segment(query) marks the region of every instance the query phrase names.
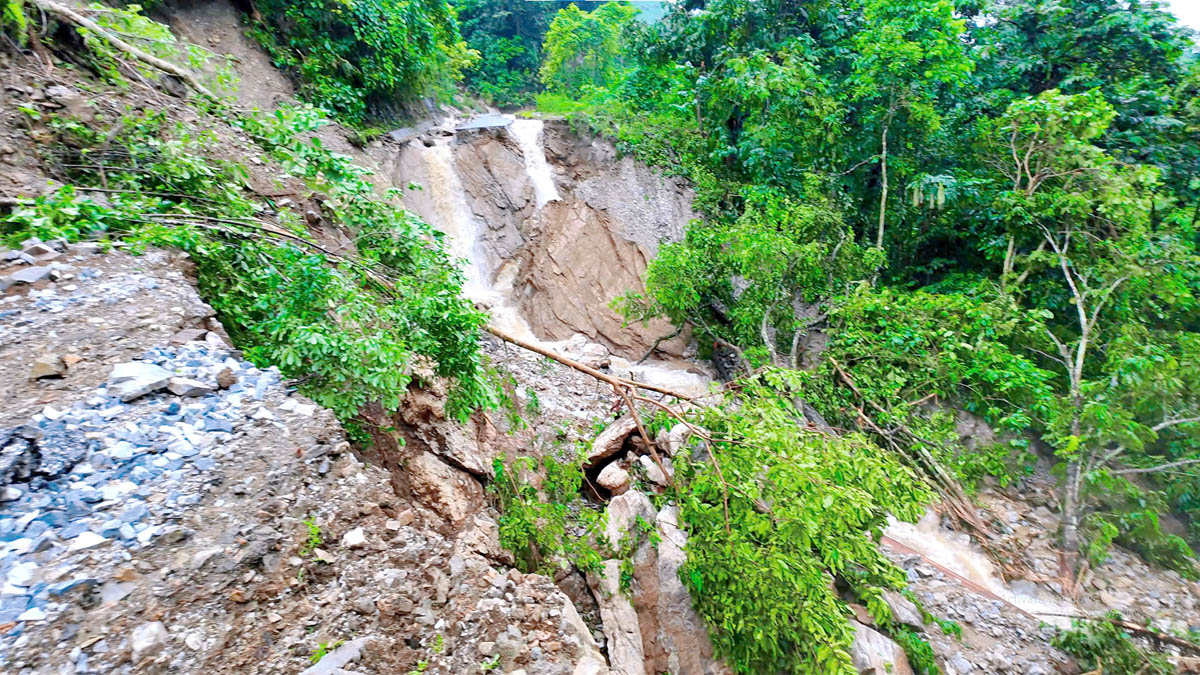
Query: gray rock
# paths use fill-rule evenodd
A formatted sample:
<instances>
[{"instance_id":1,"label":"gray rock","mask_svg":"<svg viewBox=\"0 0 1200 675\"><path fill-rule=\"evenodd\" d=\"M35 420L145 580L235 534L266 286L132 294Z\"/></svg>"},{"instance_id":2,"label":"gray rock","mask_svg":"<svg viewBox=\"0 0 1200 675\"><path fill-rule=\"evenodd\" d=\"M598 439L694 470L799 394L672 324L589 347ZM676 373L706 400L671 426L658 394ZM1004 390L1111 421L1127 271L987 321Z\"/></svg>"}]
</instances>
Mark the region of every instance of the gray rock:
<instances>
[{"instance_id":1,"label":"gray rock","mask_svg":"<svg viewBox=\"0 0 1200 675\"><path fill-rule=\"evenodd\" d=\"M653 460L649 455L643 455L638 458L639 463L644 471L648 480L658 485L663 486L669 485L668 473L669 474L672 470L669 459L660 457L663 462L663 466L667 469L668 475L664 473Z\"/></svg>"},{"instance_id":2,"label":"gray rock","mask_svg":"<svg viewBox=\"0 0 1200 675\"><path fill-rule=\"evenodd\" d=\"M216 387L207 384L198 380L181 377L172 377L168 380L167 389L172 393L184 397L194 397L203 396L216 391Z\"/></svg>"},{"instance_id":3,"label":"gray rock","mask_svg":"<svg viewBox=\"0 0 1200 675\"><path fill-rule=\"evenodd\" d=\"M78 242L80 243L69 244L68 249L70 252L78 255L95 255L101 253L101 244L94 242Z\"/></svg>"},{"instance_id":4,"label":"gray rock","mask_svg":"<svg viewBox=\"0 0 1200 675\"><path fill-rule=\"evenodd\" d=\"M604 468L600 473L597 479L597 483L601 486L611 491L615 496L623 493L628 489L630 481L630 477L629 473L614 461Z\"/></svg>"},{"instance_id":5,"label":"gray rock","mask_svg":"<svg viewBox=\"0 0 1200 675\"><path fill-rule=\"evenodd\" d=\"M7 582L13 586L26 587L31 585L35 577L38 567L37 563L27 562L23 562L13 566L9 571L7 575Z\"/></svg>"},{"instance_id":6,"label":"gray rock","mask_svg":"<svg viewBox=\"0 0 1200 675\"><path fill-rule=\"evenodd\" d=\"M349 641L325 655L319 662L303 671L300 675L337 675L346 671L342 668L351 662L361 658L362 650L366 643L366 638L360 638Z\"/></svg>"},{"instance_id":7,"label":"gray rock","mask_svg":"<svg viewBox=\"0 0 1200 675\"><path fill-rule=\"evenodd\" d=\"M50 275L52 268L48 266L34 266L21 269L8 275L7 278L12 284L33 284L46 278Z\"/></svg>"},{"instance_id":8,"label":"gray rock","mask_svg":"<svg viewBox=\"0 0 1200 675\"><path fill-rule=\"evenodd\" d=\"M917 605L900 593L892 590L884 590L883 595L884 601L891 610L893 621L918 629L925 625Z\"/></svg>"},{"instance_id":9,"label":"gray rock","mask_svg":"<svg viewBox=\"0 0 1200 675\"><path fill-rule=\"evenodd\" d=\"M656 512L648 497L639 491L631 490L612 499L607 509L607 521L605 533L611 544L615 547L619 547L622 540L633 527L636 521L640 517L648 523L654 523L656 519Z\"/></svg>"},{"instance_id":10,"label":"gray rock","mask_svg":"<svg viewBox=\"0 0 1200 675\"><path fill-rule=\"evenodd\" d=\"M880 633L858 622L854 622L855 634L851 650L852 664L862 673L881 675L885 673L893 675L912 675L913 671L902 648L896 643Z\"/></svg>"},{"instance_id":11,"label":"gray rock","mask_svg":"<svg viewBox=\"0 0 1200 675\"><path fill-rule=\"evenodd\" d=\"M64 360L60 356L48 354L39 357L35 360L30 372L29 379L33 380L37 380L49 378L61 378L67 373L67 366Z\"/></svg>"},{"instance_id":12,"label":"gray rock","mask_svg":"<svg viewBox=\"0 0 1200 675\"><path fill-rule=\"evenodd\" d=\"M374 600L365 596L360 596L353 601L352 606L355 612L365 615L373 615L376 610L376 604Z\"/></svg>"},{"instance_id":13,"label":"gray rock","mask_svg":"<svg viewBox=\"0 0 1200 675\"><path fill-rule=\"evenodd\" d=\"M147 394L165 388L173 375L170 371L151 363L139 361L117 364L109 378L107 391L107 395L117 397L124 402L129 402Z\"/></svg>"},{"instance_id":14,"label":"gray rock","mask_svg":"<svg viewBox=\"0 0 1200 675\"><path fill-rule=\"evenodd\" d=\"M621 562L617 560L607 560L599 573L590 573L588 579L598 603L611 666L614 671L628 675L646 675L645 664L645 652L638 615L630 600L620 589ZM640 494L632 491L625 495Z\"/></svg>"},{"instance_id":15,"label":"gray rock","mask_svg":"<svg viewBox=\"0 0 1200 675\"><path fill-rule=\"evenodd\" d=\"M595 439L584 463L585 468L594 468L598 466L606 459L618 453L622 448L626 439L632 434L636 432L636 423L632 416L625 416L615 422L607 428Z\"/></svg>"},{"instance_id":16,"label":"gray rock","mask_svg":"<svg viewBox=\"0 0 1200 675\"><path fill-rule=\"evenodd\" d=\"M358 548L366 544L366 540L363 527L356 527L346 532L341 539L342 546L346 548Z\"/></svg>"}]
</instances>

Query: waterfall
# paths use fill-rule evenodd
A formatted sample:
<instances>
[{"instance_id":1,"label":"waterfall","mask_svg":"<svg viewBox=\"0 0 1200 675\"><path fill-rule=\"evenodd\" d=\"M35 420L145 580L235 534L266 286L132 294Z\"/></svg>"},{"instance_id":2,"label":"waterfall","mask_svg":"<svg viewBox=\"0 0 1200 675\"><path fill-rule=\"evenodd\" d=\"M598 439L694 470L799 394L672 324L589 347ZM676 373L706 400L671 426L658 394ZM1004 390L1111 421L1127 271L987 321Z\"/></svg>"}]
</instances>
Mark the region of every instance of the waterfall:
<instances>
[{"instance_id":1,"label":"waterfall","mask_svg":"<svg viewBox=\"0 0 1200 675\"><path fill-rule=\"evenodd\" d=\"M488 291L487 274L483 268L476 250L478 242L478 225L466 201L465 192L453 163L453 152L448 144L440 143L424 151L429 180L426 188L437 214L440 228L447 238L447 249L452 257L468 261L464 270L466 276L465 293L473 299Z\"/></svg>"},{"instance_id":2,"label":"waterfall","mask_svg":"<svg viewBox=\"0 0 1200 675\"><path fill-rule=\"evenodd\" d=\"M515 119L508 128L518 142L523 155L527 175L534 189L536 204L538 209L542 208L547 202L560 200L560 196L555 185L546 159L542 135L544 124L541 120L531 119Z\"/></svg>"},{"instance_id":3,"label":"waterfall","mask_svg":"<svg viewBox=\"0 0 1200 675\"><path fill-rule=\"evenodd\" d=\"M519 264L514 260L503 261L493 270L488 263L480 237L484 226L471 209L466 191L456 169L453 143L438 139L433 145L420 148L427 175L424 187L428 201L427 221L445 234L448 254L465 262L463 294L490 314L492 325L529 342L562 352L566 350L568 341L548 342L537 337L513 299L513 287ZM545 155L542 120L516 119L506 116L511 122L507 127L522 153L527 178L533 189L538 211L548 202L561 200ZM613 366L640 380L699 395L706 392L709 378L692 371L688 363L672 363L652 359L637 365L614 355ZM495 126L495 119L488 118L487 123ZM469 120L463 127L473 128Z\"/></svg>"},{"instance_id":4,"label":"waterfall","mask_svg":"<svg viewBox=\"0 0 1200 675\"><path fill-rule=\"evenodd\" d=\"M448 143L438 143L423 152L429 179L426 188L437 217L434 223L446 236L448 253L454 258L466 261L463 294L474 302L487 308L492 317L492 323L510 333L531 341L537 341L527 323L509 300L514 269L511 263L504 263L497 274L499 288L494 288L490 280L492 271L486 268L478 239L480 226L467 202L466 193L454 165L453 150Z\"/></svg>"}]
</instances>

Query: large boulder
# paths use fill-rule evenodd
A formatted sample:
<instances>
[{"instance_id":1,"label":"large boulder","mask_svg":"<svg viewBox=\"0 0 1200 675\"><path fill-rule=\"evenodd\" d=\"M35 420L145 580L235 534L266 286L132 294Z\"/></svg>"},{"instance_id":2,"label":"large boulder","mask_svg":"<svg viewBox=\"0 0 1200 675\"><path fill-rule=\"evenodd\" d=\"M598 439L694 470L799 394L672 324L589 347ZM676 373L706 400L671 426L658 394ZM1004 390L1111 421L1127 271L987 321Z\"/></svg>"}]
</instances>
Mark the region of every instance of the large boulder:
<instances>
[{"instance_id":1,"label":"large boulder","mask_svg":"<svg viewBox=\"0 0 1200 675\"><path fill-rule=\"evenodd\" d=\"M480 484L468 474L449 465L430 452L418 452L411 457L405 467L413 495L418 501L430 508L456 526L464 523L482 509L484 501L484 492Z\"/></svg>"},{"instance_id":2,"label":"large boulder","mask_svg":"<svg viewBox=\"0 0 1200 675\"><path fill-rule=\"evenodd\" d=\"M501 440L485 416L479 415L473 418L474 424L462 424L447 418L445 410L445 398L440 391L414 388L409 390L399 411L400 424L396 425L408 448L432 452L448 463L470 473L481 476L491 476L492 464Z\"/></svg>"},{"instance_id":3,"label":"large boulder","mask_svg":"<svg viewBox=\"0 0 1200 675\"><path fill-rule=\"evenodd\" d=\"M685 561L686 534L679 528L677 507L669 506L657 514L646 494L630 489L609 503L606 535L617 547L630 531L636 533L635 525L639 517L656 528L659 540L656 546L645 536L632 555L633 573L629 598L605 598L605 584L620 584L620 561L606 561L605 574L615 574L615 579L591 577L594 593L600 605L606 636L611 640L620 638L627 649L634 641L625 634L630 630L638 630L645 672L694 673L698 675L723 675L733 672L715 657L705 624L693 607L690 594L679 578L679 572ZM631 599L635 615L631 618L626 611ZM621 621L620 625L610 626L609 620ZM622 672L617 663L613 661L614 670Z\"/></svg>"},{"instance_id":4,"label":"large boulder","mask_svg":"<svg viewBox=\"0 0 1200 675\"><path fill-rule=\"evenodd\" d=\"M657 587L654 591L656 602L654 608L657 630L653 641L665 658L665 663L655 664L655 672L692 673L708 675L726 674L732 672L725 664L715 658L705 623L692 606L690 593L680 579L679 572L686 560L685 548L687 536L678 526L678 507L668 506L659 513L656 524L660 540L656 551L655 578Z\"/></svg>"},{"instance_id":5,"label":"large boulder","mask_svg":"<svg viewBox=\"0 0 1200 675\"><path fill-rule=\"evenodd\" d=\"M913 671L902 648L896 643L882 634L858 622L854 622L855 634L851 650L851 655L854 667L858 669L860 675L912 675Z\"/></svg>"},{"instance_id":6,"label":"large boulder","mask_svg":"<svg viewBox=\"0 0 1200 675\"><path fill-rule=\"evenodd\" d=\"M636 431L636 422L632 416L626 415L613 423L602 432L593 442L584 462L584 467L589 469L599 466L606 460L621 451L627 438Z\"/></svg>"},{"instance_id":7,"label":"large boulder","mask_svg":"<svg viewBox=\"0 0 1200 675\"><path fill-rule=\"evenodd\" d=\"M615 672L624 675L646 675L644 646L637 612L628 597L620 590L621 562L617 560L606 560L598 573L589 574L589 581L599 606L604 634L606 639L610 666Z\"/></svg>"},{"instance_id":8,"label":"large boulder","mask_svg":"<svg viewBox=\"0 0 1200 675\"><path fill-rule=\"evenodd\" d=\"M607 520L605 534L612 545L618 548L628 532L634 531L636 521L639 517L649 524L653 524L656 519L656 512L648 497L644 494L636 490L630 490L610 500L607 511Z\"/></svg>"}]
</instances>

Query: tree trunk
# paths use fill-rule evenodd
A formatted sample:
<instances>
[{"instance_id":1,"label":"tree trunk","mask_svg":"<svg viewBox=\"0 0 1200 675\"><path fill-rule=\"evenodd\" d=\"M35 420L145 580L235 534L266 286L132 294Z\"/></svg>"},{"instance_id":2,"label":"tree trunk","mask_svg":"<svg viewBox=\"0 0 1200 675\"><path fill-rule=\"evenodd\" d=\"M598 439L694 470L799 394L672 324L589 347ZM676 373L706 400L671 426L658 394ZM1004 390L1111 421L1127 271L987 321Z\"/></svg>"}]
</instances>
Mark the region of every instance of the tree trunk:
<instances>
[{"instance_id":1,"label":"tree trunk","mask_svg":"<svg viewBox=\"0 0 1200 675\"><path fill-rule=\"evenodd\" d=\"M876 247L882 249L885 229L886 211L889 187L888 178L888 133L894 109L889 111L883 126L881 137L881 193L876 242Z\"/></svg>"},{"instance_id":2,"label":"tree trunk","mask_svg":"<svg viewBox=\"0 0 1200 675\"><path fill-rule=\"evenodd\" d=\"M1080 478L1081 467L1079 461L1073 460L1068 463L1063 502L1062 531L1061 535L1062 559L1060 563L1060 575L1065 579L1072 580L1074 576L1077 557L1080 545L1079 536L1080 505L1078 499L1078 482Z\"/></svg>"},{"instance_id":3,"label":"tree trunk","mask_svg":"<svg viewBox=\"0 0 1200 675\"><path fill-rule=\"evenodd\" d=\"M1007 291L1008 277L1012 274L1015 252L1015 237L1009 233L1006 253L1002 269L1001 280L1001 289L1002 293Z\"/></svg>"}]
</instances>

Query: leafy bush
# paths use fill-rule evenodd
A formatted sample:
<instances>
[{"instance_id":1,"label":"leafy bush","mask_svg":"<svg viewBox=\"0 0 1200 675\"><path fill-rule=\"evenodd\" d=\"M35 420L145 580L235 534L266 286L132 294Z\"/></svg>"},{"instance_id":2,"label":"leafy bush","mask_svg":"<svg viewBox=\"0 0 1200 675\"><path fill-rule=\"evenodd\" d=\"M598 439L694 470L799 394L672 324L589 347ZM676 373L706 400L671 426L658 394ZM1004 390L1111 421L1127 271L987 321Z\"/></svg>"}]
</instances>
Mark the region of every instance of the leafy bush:
<instances>
[{"instance_id":1,"label":"leafy bush","mask_svg":"<svg viewBox=\"0 0 1200 675\"><path fill-rule=\"evenodd\" d=\"M455 12L446 0L258 0L254 5L266 30L256 33L280 66L294 70L301 83L300 93L306 100L326 108L348 123L360 124L370 117L385 117L395 114L398 105L413 102L422 97L447 98L464 70L479 58L461 38Z\"/></svg>"},{"instance_id":2,"label":"leafy bush","mask_svg":"<svg viewBox=\"0 0 1200 675\"><path fill-rule=\"evenodd\" d=\"M518 567L525 572L539 572L553 575L563 565L569 564L583 571L596 571L603 559L597 547L602 545L604 513L581 499L580 492L584 479L582 467L583 455L572 446L559 446L554 454L539 461L533 457L519 457L509 462L502 456L493 462L494 475L487 488L500 509L499 529L501 545L514 554ZM530 483L532 475L540 475L540 487Z\"/></svg>"},{"instance_id":3,"label":"leafy bush","mask_svg":"<svg viewBox=\"0 0 1200 675\"><path fill-rule=\"evenodd\" d=\"M1052 641L1055 646L1078 658L1081 670L1116 675L1170 675L1177 671L1163 656L1150 653L1138 646L1125 629L1108 621L1099 620L1086 622L1074 621L1071 629L1059 632ZM1115 612L1109 612L1109 618L1120 620L1121 616Z\"/></svg>"},{"instance_id":4,"label":"leafy bush","mask_svg":"<svg viewBox=\"0 0 1200 675\"><path fill-rule=\"evenodd\" d=\"M690 589L695 607L708 624L715 649L741 673L789 672L856 673L848 656L853 633L848 619L849 610L832 587L834 577L847 581L861 597L879 588L904 589L907 577L882 554L876 542L890 515L915 522L933 496L923 482L894 454L883 451L858 433L840 437L815 431L802 419L793 401L807 397L812 378L798 371L768 369L758 377L744 382L736 398L698 412L694 421L715 440L692 461L682 454L676 457L677 498L689 534L688 557L680 575ZM882 614L887 605L871 603Z\"/></svg>"}]
</instances>

